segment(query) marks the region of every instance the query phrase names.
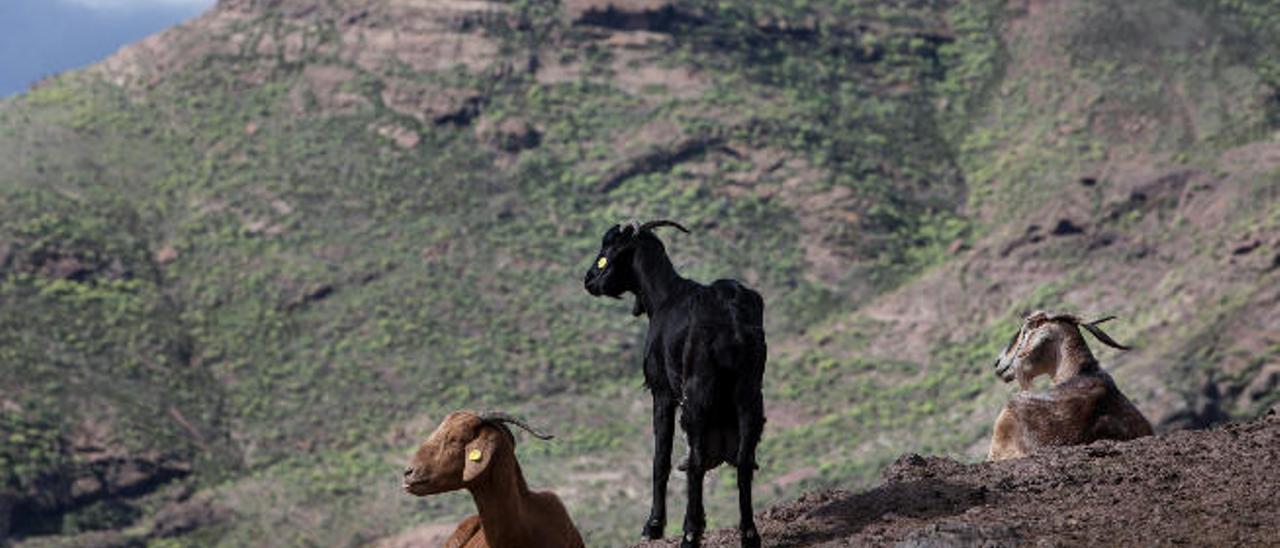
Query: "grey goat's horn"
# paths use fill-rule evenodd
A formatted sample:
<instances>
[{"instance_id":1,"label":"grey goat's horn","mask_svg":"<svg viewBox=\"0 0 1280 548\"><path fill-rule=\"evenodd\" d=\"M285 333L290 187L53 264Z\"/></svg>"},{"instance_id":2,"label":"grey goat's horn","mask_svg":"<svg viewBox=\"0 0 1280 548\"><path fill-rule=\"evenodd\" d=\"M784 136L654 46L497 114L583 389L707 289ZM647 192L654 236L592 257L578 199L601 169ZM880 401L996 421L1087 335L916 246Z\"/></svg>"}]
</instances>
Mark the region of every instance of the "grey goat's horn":
<instances>
[{"instance_id":1,"label":"grey goat's horn","mask_svg":"<svg viewBox=\"0 0 1280 548\"><path fill-rule=\"evenodd\" d=\"M1098 327L1097 324L1105 322L1115 318L1113 315L1102 319L1080 324L1084 328L1100 341L1105 344L1121 350L1130 350L1131 348L1115 341Z\"/></svg>"}]
</instances>

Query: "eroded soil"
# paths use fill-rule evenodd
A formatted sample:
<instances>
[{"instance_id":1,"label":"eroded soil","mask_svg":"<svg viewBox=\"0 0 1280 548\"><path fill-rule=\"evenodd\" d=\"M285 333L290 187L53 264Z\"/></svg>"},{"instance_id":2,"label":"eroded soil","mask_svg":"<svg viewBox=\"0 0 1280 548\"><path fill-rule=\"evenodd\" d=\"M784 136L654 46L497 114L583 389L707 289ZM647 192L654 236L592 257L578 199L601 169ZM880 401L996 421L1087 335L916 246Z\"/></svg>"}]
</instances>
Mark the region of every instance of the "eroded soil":
<instances>
[{"instance_id":1,"label":"eroded soil","mask_svg":"<svg viewBox=\"0 0 1280 548\"><path fill-rule=\"evenodd\" d=\"M1009 546L1020 545L1073 546L1109 545L1280 546L1280 478L1275 464L1280 460L1280 417L1273 413L1265 418L1205 431L1177 431L1127 443L1105 442L1044 452L1024 459L994 463L964 464L945 458L905 455L883 472L881 485L866 492L831 491L810 494L758 514L758 526L767 546ZM738 546L737 532L728 528L709 534L705 546ZM639 545L644 547L675 546L679 538ZM669 534L678 535L677 527L668 527Z\"/></svg>"}]
</instances>

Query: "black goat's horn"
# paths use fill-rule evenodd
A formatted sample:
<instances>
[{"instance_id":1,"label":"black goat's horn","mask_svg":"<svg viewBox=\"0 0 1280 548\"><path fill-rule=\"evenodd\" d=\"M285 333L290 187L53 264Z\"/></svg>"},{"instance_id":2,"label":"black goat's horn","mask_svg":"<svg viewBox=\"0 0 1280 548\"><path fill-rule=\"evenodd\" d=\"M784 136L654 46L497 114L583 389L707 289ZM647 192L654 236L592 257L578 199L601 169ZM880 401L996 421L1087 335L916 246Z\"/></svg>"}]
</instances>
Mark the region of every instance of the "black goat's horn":
<instances>
[{"instance_id":1,"label":"black goat's horn","mask_svg":"<svg viewBox=\"0 0 1280 548\"><path fill-rule=\"evenodd\" d=\"M542 440L549 440L553 438L551 434L544 433L532 427L521 419L505 413L489 411L478 414L478 416L482 422L493 424L502 424L506 423L515 425L526 431L535 437Z\"/></svg>"},{"instance_id":2,"label":"black goat's horn","mask_svg":"<svg viewBox=\"0 0 1280 548\"><path fill-rule=\"evenodd\" d=\"M653 220L645 223L639 226L637 231L653 230L652 229L664 226L670 226L678 229L687 234L691 232L688 229L676 222L668 220Z\"/></svg>"}]
</instances>

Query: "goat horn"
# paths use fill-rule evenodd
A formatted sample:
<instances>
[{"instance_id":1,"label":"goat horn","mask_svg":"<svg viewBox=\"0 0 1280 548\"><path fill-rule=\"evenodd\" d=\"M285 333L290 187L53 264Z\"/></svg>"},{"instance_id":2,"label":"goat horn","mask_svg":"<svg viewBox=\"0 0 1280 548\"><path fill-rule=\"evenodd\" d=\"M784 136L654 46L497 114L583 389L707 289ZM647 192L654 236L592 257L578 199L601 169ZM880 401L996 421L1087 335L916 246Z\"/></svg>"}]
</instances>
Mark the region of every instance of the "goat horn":
<instances>
[{"instance_id":1,"label":"goat horn","mask_svg":"<svg viewBox=\"0 0 1280 548\"><path fill-rule=\"evenodd\" d=\"M485 412L478 415L482 422L493 424L500 424L507 423L515 425L526 431L535 437L542 440L549 440L553 438L551 434L544 433L532 427L521 419L502 412Z\"/></svg>"},{"instance_id":2,"label":"goat horn","mask_svg":"<svg viewBox=\"0 0 1280 548\"><path fill-rule=\"evenodd\" d=\"M678 229L687 234L691 232L688 229L676 222L668 220L653 220L655 221L650 221L643 224L638 227L637 231L652 230L652 229L664 226L670 226Z\"/></svg>"},{"instance_id":3,"label":"goat horn","mask_svg":"<svg viewBox=\"0 0 1280 548\"><path fill-rule=\"evenodd\" d=\"M1099 328L1095 324L1100 322L1082 323L1081 325L1100 341L1105 344L1121 350L1128 350L1131 348L1115 341Z\"/></svg>"},{"instance_id":4,"label":"goat horn","mask_svg":"<svg viewBox=\"0 0 1280 548\"><path fill-rule=\"evenodd\" d=\"M1084 323L1079 317L1072 314L1059 314L1049 318L1050 321L1065 321L1074 324L1082 324Z\"/></svg>"},{"instance_id":5,"label":"goat horn","mask_svg":"<svg viewBox=\"0 0 1280 548\"><path fill-rule=\"evenodd\" d=\"M1110 316L1107 316L1100 319L1094 320L1086 323L1090 325L1097 325L1113 320L1117 318L1114 314Z\"/></svg>"}]
</instances>

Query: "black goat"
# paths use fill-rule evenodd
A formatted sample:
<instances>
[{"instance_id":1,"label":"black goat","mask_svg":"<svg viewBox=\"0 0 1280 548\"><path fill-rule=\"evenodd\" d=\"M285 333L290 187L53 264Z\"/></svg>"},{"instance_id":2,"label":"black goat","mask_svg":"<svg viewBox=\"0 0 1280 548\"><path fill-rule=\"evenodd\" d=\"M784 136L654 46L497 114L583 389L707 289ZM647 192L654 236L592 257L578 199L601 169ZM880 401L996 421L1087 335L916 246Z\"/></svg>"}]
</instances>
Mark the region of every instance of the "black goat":
<instances>
[{"instance_id":1,"label":"black goat","mask_svg":"<svg viewBox=\"0 0 1280 548\"><path fill-rule=\"evenodd\" d=\"M708 286L680 277L652 229L667 225L689 232L677 223L665 220L610 228L605 234L597 260L587 272L583 285L591 295L619 298L627 291L635 295L634 315L647 314L649 323L644 352L644 382L653 395L655 450L653 466L653 503L642 535L648 539L662 538L666 521L666 489L670 470L675 411L682 406L680 423L688 438L687 501L682 547L698 547L706 525L701 486L705 472L725 462L737 467L740 514L739 533L743 547L759 547L761 542L753 520L752 491L756 449L765 421L761 388L767 355L763 319L764 303L759 294L734 280L718 280Z\"/></svg>"}]
</instances>

